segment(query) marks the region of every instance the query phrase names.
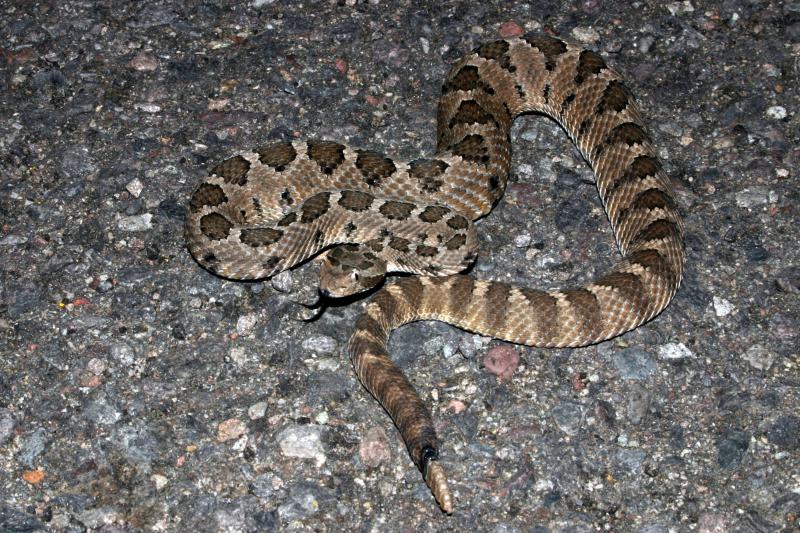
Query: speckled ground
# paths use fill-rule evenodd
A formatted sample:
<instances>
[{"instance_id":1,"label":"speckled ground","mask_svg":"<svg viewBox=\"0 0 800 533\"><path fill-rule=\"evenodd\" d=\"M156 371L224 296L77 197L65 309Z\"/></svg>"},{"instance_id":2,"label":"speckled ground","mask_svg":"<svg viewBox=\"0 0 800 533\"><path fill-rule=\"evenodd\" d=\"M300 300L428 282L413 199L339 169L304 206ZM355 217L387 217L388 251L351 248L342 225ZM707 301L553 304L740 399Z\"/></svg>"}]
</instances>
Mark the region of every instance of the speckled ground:
<instances>
[{"instance_id":1,"label":"speckled ground","mask_svg":"<svg viewBox=\"0 0 800 533\"><path fill-rule=\"evenodd\" d=\"M798 71L800 67L800 3L787 1L573 2L340 2L221 1L71 2L10 0L0 6L0 530L391 531L788 531L800 528L800 375L798 318L800 312ZM327 138L408 158L432 153L436 99L447 65L482 41L538 28L575 38L603 53L637 94L686 213L688 258L686 281L672 305L652 323L613 341L580 350L513 348L522 358L516 369L508 346L436 323L409 325L395 334L391 349L431 405L444 442L443 457L455 490L457 510L451 518L439 512L385 413L355 380L344 351L362 300L329 309L315 322L299 322L293 298L308 275L305 269L264 283L233 283L213 277L191 260L182 241L182 221L189 196L208 166L242 149L293 137ZM549 287L583 279L609 265L616 251L587 167L554 122L528 116L514 125L514 179L498 208L479 225L483 251L473 275Z\"/></svg>"}]
</instances>

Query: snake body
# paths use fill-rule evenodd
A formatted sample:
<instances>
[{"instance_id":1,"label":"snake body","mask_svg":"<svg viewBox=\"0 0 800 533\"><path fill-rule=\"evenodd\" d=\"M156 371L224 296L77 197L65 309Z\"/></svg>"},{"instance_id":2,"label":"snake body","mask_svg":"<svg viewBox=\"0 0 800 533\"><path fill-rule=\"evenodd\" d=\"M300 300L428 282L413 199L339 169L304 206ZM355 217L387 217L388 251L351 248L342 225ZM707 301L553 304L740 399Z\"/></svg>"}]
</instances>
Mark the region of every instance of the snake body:
<instances>
[{"instance_id":1,"label":"snake body","mask_svg":"<svg viewBox=\"0 0 800 533\"><path fill-rule=\"evenodd\" d=\"M230 159L215 168L193 195L185 231L190 250L202 265L223 276L246 279L270 276L335 243L350 242L377 256L393 251L390 268L423 274L390 283L376 294L357 323L349 348L358 378L390 414L443 511L452 513L454 502L438 457L439 445L428 408L387 353L387 341L392 329L416 320L440 320L466 330L515 343L543 347L578 347L600 342L635 328L662 312L677 291L684 271L683 228L670 181L663 171L632 96L613 69L597 53L544 33L484 43L452 66L444 81L437 120L437 152L430 158L406 162L324 141L278 143ZM505 190L510 164L510 128L515 116L530 112L544 113L560 123L594 170L598 191L611 223L622 258L607 272L581 286L558 290L538 290L454 274L475 258L473 220L487 214Z\"/></svg>"}]
</instances>

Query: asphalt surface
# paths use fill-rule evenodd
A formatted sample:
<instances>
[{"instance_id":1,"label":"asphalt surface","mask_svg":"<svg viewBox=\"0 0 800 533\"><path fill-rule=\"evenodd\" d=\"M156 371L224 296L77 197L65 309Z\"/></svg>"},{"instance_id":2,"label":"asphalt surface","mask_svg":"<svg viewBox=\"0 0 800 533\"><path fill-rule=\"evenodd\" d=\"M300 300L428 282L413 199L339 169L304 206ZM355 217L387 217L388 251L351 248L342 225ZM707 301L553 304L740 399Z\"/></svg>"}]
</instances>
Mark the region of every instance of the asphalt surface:
<instances>
[{"instance_id":1,"label":"asphalt surface","mask_svg":"<svg viewBox=\"0 0 800 533\"><path fill-rule=\"evenodd\" d=\"M4 0L0 9L0 531L329 531L784 531L800 529L800 374L798 317L800 312L798 72L800 68L800 3L775 1L669 2L436 2L69 2ZM216 278L194 263L183 244L182 223L189 195L210 166L237 152L276 140L322 137L405 159L433 153L436 102L447 66L481 42L534 29L576 39L605 55L637 97L686 215L687 277L671 307L646 326L607 343L575 350L547 350L512 346L430 322L403 327L392 337L392 352L431 406L443 441L442 456L456 494L456 513L440 513L386 414L355 379L344 349L364 300L328 308L315 322L298 321L297 296L307 292L308 267L263 283L236 283ZM586 164L554 121L531 115L515 122L512 184L494 212L479 224L482 252L472 275L548 288L584 280L610 265L617 253Z\"/></svg>"}]
</instances>

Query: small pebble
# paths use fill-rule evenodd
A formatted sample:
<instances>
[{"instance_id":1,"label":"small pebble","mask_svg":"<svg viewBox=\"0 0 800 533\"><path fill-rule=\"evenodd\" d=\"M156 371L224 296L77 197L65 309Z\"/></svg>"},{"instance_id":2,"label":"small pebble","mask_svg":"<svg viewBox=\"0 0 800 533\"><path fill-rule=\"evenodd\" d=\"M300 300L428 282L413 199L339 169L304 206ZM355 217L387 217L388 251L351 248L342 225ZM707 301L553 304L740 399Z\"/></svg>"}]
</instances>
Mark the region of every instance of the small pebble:
<instances>
[{"instance_id":1,"label":"small pebble","mask_svg":"<svg viewBox=\"0 0 800 533\"><path fill-rule=\"evenodd\" d=\"M509 379L516 370L519 365L520 359L519 353L512 347L505 345L500 345L489 350L483 360L483 364L487 371L492 374L498 376L499 379Z\"/></svg>"},{"instance_id":2,"label":"small pebble","mask_svg":"<svg viewBox=\"0 0 800 533\"><path fill-rule=\"evenodd\" d=\"M243 315L238 318L236 327L237 331L240 335L248 335L252 333L258 321L258 316L252 312L251 314Z\"/></svg>"},{"instance_id":3,"label":"small pebble","mask_svg":"<svg viewBox=\"0 0 800 533\"><path fill-rule=\"evenodd\" d=\"M612 363L619 372L622 379L631 380L643 380L654 374L657 369L656 364L648 353L639 348L627 348L616 352L612 356Z\"/></svg>"},{"instance_id":4,"label":"small pebble","mask_svg":"<svg viewBox=\"0 0 800 533\"><path fill-rule=\"evenodd\" d=\"M726 299L717 296L713 296L713 305L716 316L721 318L729 315L735 311L736 309L731 302Z\"/></svg>"},{"instance_id":5,"label":"small pebble","mask_svg":"<svg viewBox=\"0 0 800 533\"><path fill-rule=\"evenodd\" d=\"M126 190L135 198L139 198L144 186L140 179L136 178L128 183L126 186Z\"/></svg>"},{"instance_id":6,"label":"small pebble","mask_svg":"<svg viewBox=\"0 0 800 533\"><path fill-rule=\"evenodd\" d=\"M362 463L369 468L376 468L391 458L391 452L387 436L383 428L375 426L369 429L360 443L359 448L359 453Z\"/></svg>"},{"instance_id":7,"label":"small pebble","mask_svg":"<svg viewBox=\"0 0 800 533\"><path fill-rule=\"evenodd\" d=\"M530 233L524 233L517 235L514 239L514 245L519 248L524 248L530 245L532 239Z\"/></svg>"},{"instance_id":8,"label":"small pebble","mask_svg":"<svg viewBox=\"0 0 800 533\"><path fill-rule=\"evenodd\" d=\"M505 38L518 37L523 35L524 29L515 22L511 21L503 23L499 30L499 34L501 38Z\"/></svg>"},{"instance_id":9,"label":"small pebble","mask_svg":"<svg viewBox=\"0 0 800 533\"><path fill-rule=\"evenodd\" d=\"M252 405L249 407L247 412L250 419L253 420L259 419L264 417L268 406L267 402L262 401Z\"/></svg>"},{"instance_id":10,"label":"small pebble","mask_svg":"<svg viewBox=\"0 0 800 533\"><path fill-rule=\"evenodd\" d=\"M168 478L160 474L152 474L151 479L155 485L156 491L160 491L165 488L168 483Z\"/></svg>"},{"instance_id":11,"label":"small pebble","mask_svg":"<svg viewBox=\"0 0 800 533\"><path fill-rule=\"evenodd\" d=\"M128 63L131 68L138 71L152 71L156 69L158 65L158 61L157 58L150 54L144 52L140 52Z\"/></svg>"},{"instance_id":12,"label":"small pebble","mask_svg":"<svg viewBox=\"0 0 800 533\"><path fill-rule=\"evenodd\" d=\"M692 358L696 356L682 343L669 343L659 347L659 355L662 359L669 360L678 360L686 358Z\"/></svg>"},{"instance_id":13,"label":"small pebble","mask_svg":"<svg viewBox=\"0 0 800 533\"><path fill-rule=\"evenodd\" d=\"M559 429L568 435L575 435L579 432L583 415L583 409L581 405L573 402L562 402L553 407L551 414L555 422Z\"/></svg>"},{"instance_id":14,"label":"small pebble","mask_svg":"<svg viewBox=\"0 0 800 533\"><path fill-rule=\"evenodd\" d=\"M14 430L16 426L16 420L12 412L8 409L4 409L0 408L0 446L1 446L8 442L14 434Z\"/></svg>"},{"instance_id":15,"label":"small pebble","mask_svg":"<svg viewBox=\"0 0 800 533\"><path fill-rule=\"evenodd\" d=\"M324 335L311 335L302 342L302 348L306 351L318 354L325 355L331 354L335 352L337 345L336 340L331 337Z\"/></svg>"},{"instance_id":16,"label":"small pebble","mask_svg":"<svg viewBox=\"0 0 800 533\"><path fill-rule=\"evenodd\" d=\"M43 452L50 439L47 431L43 428L37 428L20 439L19 449L16 457L18 462L27 467L33 467L35 459Z\"/></svg>"},{"instance_id":17,"label":"small pebble","mask_svg":"<svg viewBox=\"0 0 800 533\"><path fill-rule=\"evenodd\" d=\"M117 223L118 228L123 231L135 232L146 231L152 228L152 221L153 215L149 213L145 213L145 214L122 217Z\"/></svg>"},{"instance_id":18,"label":"small pebble","mask_svg":"<svg viewBox=\"0 0 800 533\"><path fill-rule=\"evenodd\" d=\"M248 352L245 348L240 346L237 346L230 349L229 355L230 359L238 366L242 366L246 364L248 359Z\"/></svg>"},{"instance_id":19,"label":"small pebble","mask_svg":"<svg viewBox=\"0 0 800 533\"><path fill-rule=\"evenodd\" d=\"M746 350L741 356L746 361L754 368L760 370L767 370L772 366L776 356L776 354L760 344L755 344Z\"/></svg>"},{"instance_id":20,"label":"small pebble","mask_svg":"<svg viewBox=\"0 0 800 533\"><path fill-rule=\"evenodd\" d=\"M220 423L219 424L217 430L217 438L218 442L224 442L230 440L236 439L243 435L247 430L246 424L242 421L236 418L231 418Z\"/></svg>"},{"instance_id":21,"label":"small pebble","mask_svg":"<svg viewBox=\"0 0 800 533\"><path fill-rule=\"evenodd\" d=\"M315 459L318 467L326 462L327 458L325 454L325 450L321 440L322 432L321 426L309 424L303 425L292 425L282 430L277 436L277 440L283 454L289 457L308 458Z\"/></svg>"},{"instance_id":22,"label":"small pebble","mask_svg":"<svg viewBox=\"0 0 800 533\"><path fill-rule=\"evenodd\" d=\"M574 38L581 42L586 44L590 44L596 42L600 40L600 36L598 32L594 29L590 27L584 27L578 26L572 29L571 34Z\"/></svg>"},{"instance_id":23,"label":"small pebble","mask_svg":"<svg viewBox=\"0 0 800 533\"><path fill-rule=\"evenodd\" d=\"M738 207L747 208L752 208L761 205L765 205L768 203L769 195L767 187L755 186L750 188L744 189L736 193L735 196L736 203Z\"/></svg>"},{"instance_id":24,"label":"small pebble","mask_svg":"<svg viewBox=\"0 0 800 533\"><path fill-rule=\"evenodd\" d=\"M786 118L787 114L786 109L782 106L770 106L766 111L767 116L771 118L779 120Z\"/></svg>"},{"instance_id":25,"label":"small pebble","mask_svg":"<svg viewBox=\"0 0 800 533\"><path fill-rule=\"evenodd\" d=\"M25 244L28 239L20 235L10 234L0 239L0 246L15 246L21 244Z\"/></svg>"},{"instance_id":26,"label":"small pebble","mask_svg":"<svg viewBox=\"0 0 800 533\"><path fill-rule=\"evenodd\" d=\"M110 354L113 359L124 366L129 366L133 364L135 359L134 349L129 345L125 343L116 343L111 346L110 350Z\"/></svg>"}]
</instances>

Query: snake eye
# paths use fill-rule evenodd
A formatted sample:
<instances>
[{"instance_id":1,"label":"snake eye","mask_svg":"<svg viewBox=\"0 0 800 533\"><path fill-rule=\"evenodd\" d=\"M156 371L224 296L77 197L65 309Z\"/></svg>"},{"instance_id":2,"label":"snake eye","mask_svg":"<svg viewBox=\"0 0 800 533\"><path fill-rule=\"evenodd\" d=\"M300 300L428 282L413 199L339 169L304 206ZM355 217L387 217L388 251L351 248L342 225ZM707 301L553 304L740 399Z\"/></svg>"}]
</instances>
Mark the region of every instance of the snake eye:
<instances>
[{"instance_id":1,"label":"snake eye","mask_svg":"<svg viewBox=\"0 0 800 533\"><path fill-rule=\"evenodd\" d=\"M360 276L358 272L357 271L353 271L351 274L351 280L354 282L358 282L360 278Z\"/></svg>"}]
</instances>

